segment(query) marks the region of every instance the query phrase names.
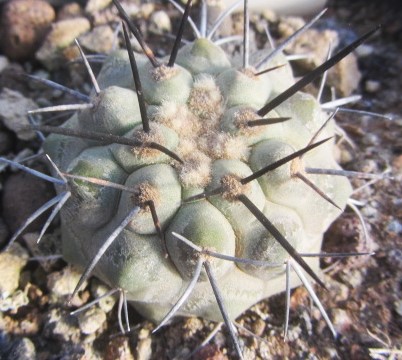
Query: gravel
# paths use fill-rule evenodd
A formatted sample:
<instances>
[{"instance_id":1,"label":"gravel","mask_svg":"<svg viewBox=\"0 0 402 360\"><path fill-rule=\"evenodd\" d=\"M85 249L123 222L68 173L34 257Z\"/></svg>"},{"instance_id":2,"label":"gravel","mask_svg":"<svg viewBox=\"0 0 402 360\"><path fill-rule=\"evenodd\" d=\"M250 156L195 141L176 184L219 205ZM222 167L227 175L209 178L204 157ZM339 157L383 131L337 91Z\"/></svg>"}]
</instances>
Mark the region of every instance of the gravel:
<instances>
[{"instance_id":1,"label":"gravel","mask_svg":"<svg viewBox=\"0 0 402 360\"><path fill-rule=\"evenodd\" d=\"M364 100L355 105L357 109L391 114L394 120L340 113L338 122L356 144L356 150L343 142L345 168L352 170L369 169L380 172L389 167L396 179L379 182L355 194L356 199L368 205L361 210L367 218L371 236L367 245L361 233L361 225L353 212L348 211L327 231L324 251L332 252L360 251L368 246L376 249L375 256L321 260L326 273L325 282L330 291L317 290L318 296L329 311L339 335L339 341L334 341L324 321L311 306L307 292L301 288L294 290L291 296L289 335L285 343L282 337L285 305L283 295L272 298L253 307L237 320L240 325L255 332L260 338L254 337L244 330L239 330L247 359L287 358L292 359L370 359L369 348L382 348L386 345L377 339L386 339L387 349L399 349L402 342L402 316L400 280L402 276L400 245L402 177L402 104L400 100L402 78L401 21L402 7L399 1L391 0L387 2L330 0L326 17L304 40L319 39L324 32L336 42L355 37L383 22L383 28L371 41L359 49L350 64L340 68L332 83L338 94L362 93ZM27 261L32 249L20 239L13 247L18 255L0 254L1 294L0 311L0 358L11 359L129 359L167 359L194 350L209 334L216 324L199 319L175 319L157 334L151 334L154 326L130 309L131 334L125 336L119 335L115 296L105 299L81 315L71 316L71 311L105 293L108 289L92 278L70 305L65 303L75 285L80 273L59 259L49 262ZM19 134L17 124L26 124L26 110L34 108L38 98L53 103L68 103L72 99L35 86L30 88L25 81L14 76L17 71L35 72L46 71L50 79L84 91L89 86L79 66L66 68L64 63L78 54L72 44L74 37L80 36L87 51L109 51L111 42L96 44L94 33L104 31L108 40L117 18L108 1L87 1L85 8L78 3L49 1L56 15L49 33L41 33L41 51L30 50L27 61L18 63L4 50L0 57L0 97L3 101L0 129L0 154L12 158L24 148L35 154L40 149L36 137ZM51 185L19 172L14 173L7 166L0 174L2 204L0 216L0 245L37 208L53 196ZM172 44L170 40L148 30L157 10L168 14L174 32L179 18L173 7L157 4L140 5L132 2L130 6L133 19L138 23L152 48L168 53ZM254 15L253 46L258 47L265 43L264 27L269 19L273 35L280 41L279 27L289 28L289 21L266 11L264 16ZM229 337L224 329L211 342L197 353L196 359L233 359ZM59 238L56 222L49 230L50 236L41 240L51 247ZM316 54L316 63L326 56L327 46L319 45L308 50ZM16 21L4 12L6 6L2 4L1 28ZM241 30L241 17L236 17L228 29ZM28 231L38 231L43 218ZM305 73L307 64L299 63L299 70ZM364 184L362 180L354 180L356 188ZM160 26L158 30L163 32L166 27ZM295 24L306 20L296 19ZM324 94L328 99L329 88Z\"/></svg>"}]
</instances>

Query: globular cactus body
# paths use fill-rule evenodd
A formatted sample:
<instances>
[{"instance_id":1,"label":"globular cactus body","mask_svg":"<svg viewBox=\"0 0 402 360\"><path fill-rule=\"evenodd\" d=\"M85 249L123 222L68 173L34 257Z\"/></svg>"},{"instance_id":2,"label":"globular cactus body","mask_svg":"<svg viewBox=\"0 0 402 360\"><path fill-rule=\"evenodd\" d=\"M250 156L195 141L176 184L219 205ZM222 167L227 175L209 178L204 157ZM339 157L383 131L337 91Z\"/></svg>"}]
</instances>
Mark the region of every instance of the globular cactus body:
<instances>
[{"instance_id":1,"label":"globular cactus body","mask_svg":"<svg viewBox=\"0 0 402 360\"><path fill-rule=\"evenodd\" d=\"M252 68L243 69L236 60L231 61L221 48L202 38L180 49L175 66L153 67L143 55L135 54L151 129L147 132L143 130L140 111L127 52L118 50L107 58L98 77L101 93L91 96L93 107L74 115L63 127L78 130L89 130L132 138L144 145L134 146L117 144L103 145L99 142L54 134L45 141L45 151L61 169L69 174L104 180L125 186L129 191L76 179L71 182L72 196L62 210L63 253L67 261L86 267L110 235L136 206L140 208L97 263L94 273L112 287L126 290L128 299L147 318L158 322L166 315L186 288L195 271L200 254L179 240L173 233L183 235L197 246L230 256L267 262L279 265L274 267L209 258L228 313L233 319L259 300L283 291L285 287L284 263L290 256L238 197L244 196L254 204L298 253L320 253L323 233L340 213L351 193L351 186L347 178L327 175L305 175L337 205L339 209L321 197L296 176L307 168L339 168L333 156L334 141L330 140L316 148L249 182L240 181L263 168L307 146L329 116L311 95L299 91L269 113L268 118L290 118L289 120L268 125L250 126L250 122L261 119L257 110L294 83L289 65L280 53L263 66L287 65L257 77ZM223 319L204 269L189 298L177 314L188 316L198 316L217 321ZM176 161L163 152L146 146L153 141L178 155L183 162ZM332 119L322 130L315 141L334 136L334 124ZM223 190L198 201L185 201L192 196L218 188ZM163 235L162 240L152 216L150 202L154 205ZM318 258L304 260L312 269L319 274ZM296 277L291 276L291 287L298 284Z\"/></svg>"}]
</instances>

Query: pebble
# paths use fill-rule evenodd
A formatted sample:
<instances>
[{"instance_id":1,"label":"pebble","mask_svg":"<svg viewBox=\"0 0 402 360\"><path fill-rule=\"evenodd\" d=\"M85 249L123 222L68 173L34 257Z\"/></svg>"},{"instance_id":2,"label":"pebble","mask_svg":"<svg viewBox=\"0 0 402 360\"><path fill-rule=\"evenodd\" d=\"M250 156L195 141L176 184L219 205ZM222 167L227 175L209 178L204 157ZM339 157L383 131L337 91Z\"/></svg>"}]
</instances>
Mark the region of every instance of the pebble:
<instances>
[{"instance_id":1,"label":"pebble","mask_svg":"<svg viewBox=\"0 0 402 360\"><path fill-rule=\"evenodd\" d=\"M345 301L349 298L350 294L349 288L346 285L331 278L326 276L325 281L329 284L329 288L331 292L332 295L333 293L333 300L337 302Z\"/></svg>"},{"instance_id":2,"label":"pebble","mask_svg":"<svg viewBox=\"0 0 402 360\"><path fill-rule=\"evenodd\" d=\"M344 333L351 327L352 323L351 319L347 312L347 311L344 310L339 308L336 308L331 310L331 315L332 320L335 330L339 333Z\"/></svg>"},{"instance_id":3,"label":"pebble","mask_svg":"<svg viewBox=\"0 0 402 360\"><path fill-rule=\"evenodd\" d=\"M109 342L106 348L104 356L104 359L107 360L123 359L126 360L134 360L134 357L131 351L129 343L129 339L126 337L117 337Z\"/></svg>"},{"instance_id":4,"label":"pebble","mask_svg":"<svg viewBox=\"0 0 402 360\"><path fill-rule=\"evenodd\" d=\"M365 218L374 218L377 214L378 213L377 209L370 204L371 203L368 203L360 210L362 214Z\"/></svg>"},{"instance_id":5,"label":"pebble","mask_svg":"<svg viewBox=\"0 0 402 360\"><path fill-rule=\"evenodd\" d=\"M89 20L83 17L78 17L59 21L53 24L51 29L40 49L36 53L36 58L43 63L44 66L49 70L55 70L65 64L65 58L63 54L63 50L73 43L75 38L76 38L90 30L90 24Z\"/></svg>"},{"instance_id":6,"label":"pebble","mask_svg":"<svg viewBox=\"0 0 402 360\"><path fill-rule=\"evenodd\" d=\"M0 119L7 128L15 132L20 140L33 140L36 136L35 132L28 130L21 130L21 127L25 126L29 126L29 123L27 115L27 111L38 108L36 103L19 92L6 88L4 88L0 94Z\"/></svg>"},{"instance_id":7,"label":"pebble","mask_svg":"<svg viewBox=\"0 0 402 360\"><path fill-rule=\"evenodd\" d=\"M50 303L64 303L68 297L72 294L81 276L81 272L80 272L72 265L68 265L60 271L52 273L48 277L47 286L50 292ZM79 296L75 296L72 300L74 306L82 306L83 304L82 300L79 299ZM81 288L85 288L87 285L86 281Z\"/></svg>"},{"instance_id":8,"label":"pebble","mask_svg":"<svg viewBox=\"0 0 402 360\"><path fill-rule=\"evenodd\" d=\"M111 290L105 285L95 278L91 281L91 293L92 297L96 299L99 298ZM98 304L101 309L106 313L110 312L113 308L116 302L116 297L115 295L111 295L103 298L99 300Z\"/></svg>"},{"instance_id":9,"label":"pebble","mask_svg":"<svg viewBox=\"0 0 402 360\"><path fill-rule=\"evenodd\" d=\"M257 336L263 336L264 331L266 327L266 323L261 318L257 318L252 324L252 332Z\"/></svg>"},{"instance_id":10,"label":"pebble","mask_svg":"<svg viewBox=\"0 0 402 360\"><path fill-rule=\"evenodd\" d=\"M332 30L325 30L309 29L295 39L286 47L286 51L292 54L304 54L309 55L306 59L300 60L297 63L306 70L312 70L323 63L327 57L328 51L330 44L333 50L339 45L339 37L337 32ZM339 95L344 96L349 96L358 86L361 78L361 74L358 69L356 54L351 53L345 58L329 70L328 75L328 84L335 87ZM288 37L305 24L303 19L296 17L283 18L278 27L278 29L283 39Z\"/></svg>"},{"instance_id":11,"label":"pebble","mask_svg":"<svg viewBox=\"0 0 402 360\"><path fill-rule=\"evenodd\" d=\"M400 269L402 269L402 249L393 249L388 252L388 257L392 267Z\"/></svg>"},{"instance_id":12,"label":"pebble","mask_svg":"<svg viewBox=\"0 0 402 360\"><path fill-rule=\"evenodd\" d=\"M84 312L79 313L78 317L78 321L80 329L83 334L89 335L94 333L102 327L106 320L106 314L103 310L96 306L93 307Z\"/></svg>"},{"instance_id":13,"label":"pebble","mask_svg":"<svg viewBox=\"0 0 402 360\"><path fill-rule=\"evenodd\" d=\"M371 80L367 80L365 83L365 90L370 93L376 93L381 88L381 84L379 81Z\"/></svg>"},{"instance_id":14,"label":"pebble","mask_svg":"<svg viewBox=\"0 0 402 360\"><path fill-rule=\"evenodd\" d=\"M78 3L74 2L70 3L68 3L63 6L58 12L57 17L58 21L64 20L66 19L78 17L82 17L83 15L83 10Z\"/></svg>"},{"instance_id":15,"label":"pebble","mask_svg":"<svg viewBox=\"0 0 402 360\"><path fill-rule=\"evenodd\" d=\"M20 275L22 269L26 264L29 256L26 250L17 243L13 243L7 252L0 252L0 272L2 279L0 282L0 296L4 299L8 297L18 288Z\"/></svg>"},{"instance_id":16,"label":"pebble","mask_svg":"<svg viewBox=\"0 0 402 360\"><path fill-rule=\"evenodd\" d=\"M145 337L147 338L140 339L138 342L136 349L136 359L141 360L147 360L151 359L152 351L152 341L151 337Z\"/></svg>"},{"instance_id":17,"label":"pebble","mask_svg":"<svg viewBox=\"0 0 402 360\"><path fill-rule=\"evenodd\" d=\"M226 360L230 359L226 356L228 355L223 354L221 349L217 346L214 344L205 344L195 355L191 357L195 360L200 360L204 359L211 360ZM248 356L247 352L248 348L244 348L243 353L244 359L252 359Z\"/></svg>"},{"instance_id":18,"label":"pebble","mask_svg":"<svg viewBox=\"0 0 402 360\"><path fill-rule=\"evenodd\" d=\"M291 54L309 55L307 59L297 62L307 70L312 70L326 60L330 43L333 49L339 44L338 34L334 31L330 30L324 30L322 31L314 29L310 29L299 36L286 47L286 51ZM285 23L281 22L279 28L282 36L287 37L300 27L304 22L296 22L297 18L291 18L292 22L289 21Z\"/></svg>"},{"instance_id":19,"label":"pebble","mask_svg":"<svg viewBox=\"0 0 402 360\"><path fill-rule=\"evenodd\" d=\"M346 272L348 273L341 273L340 276L344 281L346 283L355 288L359 287L360 283L361 285L363 280L363 275L360 269L351 269Z\"/></svg>"},{"instance_id":20,"label":"pebble","mask_svg":"<svg viewBox=\"0 0 402 360\"><path fill-rule=\"evenodd\" d=\"M278 16L275 12L270 9L264 9L261 14L262 17L269 22L273 23L278 21Z\"/></svg>"},{"instance_id":21,"label":"pebble","mask_svg":"<svg viewBox=\"0 0 402 360\"><path fill-rule=\"evenodd\" d=\"M155 4L151 3L146 3L141 5L140 9L139 10L137 6L129 7L126 9L127 13L131 16L139 16L144 19L147 20L155 10Z\"/></svg>"},{"instance_id":22,"label":"pebble","mask_svg":"<svg viewBox=\"0 0 402 360\"><path fill-rule=\"evenodd\" d=\"M401 234L402 232L402 223L397 220L392 220L387 226L387 231L397 234Z\"/></svg>"},{"instance_id":23,"label":"pebble","mask_svg":"<svg viewBox=\"0 0 402 360\"><path fill-rule=\"evenodd\" d=\"M312 320L309 313L307 311L303 311L300 316L301 317L299 318L304 320L304 324L306 328L308 335L311 336L312 334L313 329Z\"/></svg>"},{"instance_id":24,"label":"pebble","mask_svg":"<svg viewBox=\"0 0 402 360\"><path fill-rule=\"evenodd\" d=\"M362 58L370 56L374 53L374 46L366 44L361 44L355 51L356 55L360 58Z\"/></svg>"},{"instance_id":25,"label":"pebble","mask_svg":"<svg viewBox=\"0 0 402 360\"><path fill-rule=\"evenodd\" d=\"M55 18L55 13L53 8L45 0L11 0L4 7L1 21L3 29L2 46L5 54L12 60L25 60L32 56L42 41L50 25Z\"/></svg>"},{"instance_id":26,"label":"pebble","mask_svg":"<svg viewBox=\"0 0 402 360\"><path fill-rule=\"evenodd\" d=\"M0 73L9 65L9 61L6 56L0 55L0 56Z\"/></svg>"},{"instance_id":27,"label":"pebble","mask_svg":"<svg viewBox=\"0 0 402 360\"><path fill-rule=\"evenodd\" d=\"M7 311L11 311L15 314L19 308L23 306L25 306L29 304L29 299L27 295L24 291L20 290L18 290L14 292L8 297L4 299L0 298L0 311L6 312Z\"/></svg>"},{"instance_id":28,"label":"pebble","mask_svg":"<svg viewBox=\"0 0 402 360\"><path fill-rule=\"evenodd\" d=\"M287 335L287 339L290 341L296 341L300 336L302 334L302 330L300 326L294 326L289 329Z\"/></svg>"},{"instance_id":29,"label":"pebble","mask_svg":"<svg viewBox=\"0 0 402 360\"><path fill-rule=\"evenodd\" d=\"M362 76L358 68L357 59L355 54L351 53L329 70L328 75L328 85L335 86L338 95L343 96L347 96L351 95L353 91L357 89Z\"/></svg>"},{"instance_id":30,"label":"pebble","mask_svg":"<svg viewBox=\"0 0 402 360\"><path fill-rule=\"evenodd\" d=\"M10 175L5 182L3 192L2 204L4 220L12 233L16 231L32 213L54 196L54 190L52 184L27 173L21 171ZM44 217L42 216L26 228L30 231L37 231L41 229ZM37 171L42 169L36 168Z\"/></svg>"},{"instance_id":31,"label":"pebble","mask_svg":"<svg viewBox=\"0 0 402 360\"><path fill-rule=\"evenodd\" d=\"M280 23L278 25L278 31L282 38L287 38L295 33L294 32L302 27L307 23L300 17L294 17L288 16L290 17L284 17L280 19Z\"/></svg>"},{"instance_id":32,"label":"pebble","mask_svg":"<svg viewBox=\"0 0 402 360\"><path fill-rule=\"evenodd\" d=\"M395 176L401 176L402 174L402 155L397 155L399 156L395 156L395 157L392 161L392 165L394 172ZM402 126L402 123L401 124Z\"/></svg>"},{"instance_id":33,"label":"pebble","mask_svg":"<svg viewBox=\"0 0 402 360\"><path fill-rule=\"evenodd\" d=\"M380 145L381 140L379 136L379 135L372 133L367 133L363 139L363 144L367 146L372 146L376 147L379 145Z\"/></svg>"},{"instance_id":34,"label":"pebble","mask_svg":"<svg viewBox=\"0 0 402 360\"><path fill-rule=\"evenodd\" d=\"M90 32L83 35L79 37L79 41L81 46L87 50L94 53L108 53L112 50L114 42L115 35L112 29L109 25L102 25L96 27Z\"/></svg>"},{"instance_id":35,"label":"pebble","mask_svg":"<svg viewBox=\"0 0 402 360\"><path fill-rule=\"evenodd\" d=\"M165 11L157 11L153 13L152 14L150 18L149 31L155 34L157 34L162 35L166 33L170 33L172 29L172 27L170 19L168 15Z\"/></svg>"},{"instance_id":36,"label":"pebble","mask_svg":"<svg viewBox=\"0 0 402 360\"><path fill-rule=\"evenodd\" d=\"M62 310L59 308L54 308L49 311L45 320L44 332L47 337L52 339L61 340L68 342L78 343L80 339L81 332L78 326L78 321L76 317L72 316L66 311Z\"/></svg>"},{"instance_id":37,"label":"pebble","mask_svg":"<svg viewBox=\"0 0 402 360\"><path fill-rule=\"evenodd\" d=\"M399 316L400 315L402 318L402 300L399 300L395 301L394 305L395 309Z\"/></svg>"},{"instance_id":38,"label":"pebble","mask_svg":"<svg viewBox=\"0 0 402 360\"><path fill-rule=\"evenodd\" d=\"M111 4L112 0L88 0L85 9L86 12L91 14L92 13L97 12L104 9L105 8L110 4Z\"/></svg>"}]
</instances>

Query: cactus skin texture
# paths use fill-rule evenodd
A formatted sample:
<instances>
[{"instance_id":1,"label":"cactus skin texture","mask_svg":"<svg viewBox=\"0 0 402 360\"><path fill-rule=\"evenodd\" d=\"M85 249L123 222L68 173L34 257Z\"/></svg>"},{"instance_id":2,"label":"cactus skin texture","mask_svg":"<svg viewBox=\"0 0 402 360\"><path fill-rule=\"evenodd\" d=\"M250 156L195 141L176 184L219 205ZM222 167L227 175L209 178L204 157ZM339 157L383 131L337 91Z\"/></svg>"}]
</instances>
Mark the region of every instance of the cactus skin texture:
<instances>
[{"instance_id":1,"label":"cactus skin texture","mask_svg":"<svg viewBox=\"0 0 402 360\"><path fill-rule=\"evenodd\" d=\"M256 111L294 83L290 67L283 55L279 54L263 66L287 65L256 77L252 68L244 69L209 40L201 38L182 48L173 67L162 65L154 69L144 55L136 55L151 131L143 132L141 116L127 52L119 49L107 58L97 79L102 92L91 97L92 107L72 116L63 126L77 130L88 130L128 137L145 143L153 141L174 152L182 159L182 163L155 149L116 144L103 145L99 142L53 134L46 139L44 149L61 170L70 174L100 179L130 187L131 192L78 180L70 181L72 196L62 210L63 253L66 260L85 268L111 233L116 229L135 205L141 208L97 263L93 273L113 288L123 288L134 307L147 318L158 322L166 315L186 288L194 273L199 254L173 236L172 231L182 235L198 246L226 255L278 264L285 263L290 256L238 198L239 193L247 196L299 253L319 253L324 232L341 213L352 191L350 183L345 177L325 175L306 175L315 185L338 205L339 209L320 196L296 176L306 167L339 169L333 155L334 145L333 139L244 185L239 180L306 146L329 117L310 94L298 92L269 113L268 118L289 117L288 121L259 126L249 126L248 121L260 119ZM209 260L229 315L233 319L257 302L285 289L285 266L269 267L246 263L237 263L211 257ZM200 277L190 296L177 314L187 316L198 316L220 322L222 317L204 269ZM222 192L197 201L186 202L186 198L222 187ZM314 141L334 136L335 123L331 120ZM158 234L148 205L151 200L154 205L163 234L163 241ZM317 258L311 257L304 260L316 273L320 272ZM291 274L291 287L299 285L297 278Z\"/></svg>"}]
</instances>

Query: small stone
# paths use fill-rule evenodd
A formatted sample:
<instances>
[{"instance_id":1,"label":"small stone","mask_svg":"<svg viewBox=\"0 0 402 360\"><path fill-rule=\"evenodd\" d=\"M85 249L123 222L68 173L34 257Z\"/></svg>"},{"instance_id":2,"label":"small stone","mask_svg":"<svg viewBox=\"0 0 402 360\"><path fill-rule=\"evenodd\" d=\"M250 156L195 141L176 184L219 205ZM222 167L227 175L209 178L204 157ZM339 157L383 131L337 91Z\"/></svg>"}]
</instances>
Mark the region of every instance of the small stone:
<instances>
[{"instance_id":1,"label":"small stone","mask_svg":"<svg viewBox=\"0 0 402 360\"><path fill-rule=\"evenodd\" d=\"M15 132L20 140L33 140L36 136L35 132L28 130L21 130L21 127L29 126L27 114L28 110L33 110L37 108L37 104L30 99L23 96L20 92L5 88L0 94L0 119L7 128Z\"/></svg>"},{"instance_id":2,"label":"small stone","mask_svg":"<svg viewBox=\"0 0 402 360\"><path fill-rule=\"evenodd\" d=\"M29 256L26 250L17 243L13 243L7 252L0 252L0 272L1 276L0 287L0 295L3 299L7 298L11 294L18 288L20 273L22 269L26 264Z\"/></svg>"},{"instance_id":3,"label":"small stone","mask_svg":"<svg viewBox=\"0 0 402 360\"><path fill-rule=\"evenodd\" d=\"M305 311L303 311L300 316L301 317L299 318L304 320L304 325L306 328L308 335L311 336L312 334L313 327L312 324L312 320L310 315L315 316L314 311L311 315L309 312ZM318 312L320 311L317 308Z\"/></svg>"},{"instance_id":4,"label":"small stone","mask_svg":"<svg viewBox=\"0 0 402 360\"><path fill-rule=\"evenodd\" d=\"M365 44L361 44L355 51L356 55L360 58L367 57L373 54L374 52L374 47L371 45Z\"/></svg>"},{"instance_id":5,"label":"small stone","mask_svg":"<svg viewBox=\"0 0 402 360\"><path fill-rule=\"evenodd\" d=\"M110 341L107 346L105 353L105 360L112 360L119 359L130 360L134 360L134 357L132 353L130 348L129 341L126 337L119 337Z\"/></svg>"},{"instance_id":6,"label":"small stone","mask_svg":"<svg viewBox=\"0 0 402 360\"><path fill-rule=\"evenodd\" d=\"M352 323L352 321L346 310L338 308L331 310L332 317L335 330L339 333L344 333L351 327Z\"/></svg>"},{"instance_id":7,"label":"small stone","mask_svg":"<svg viewBox=\"0 0 402 360\"><path fill-rule=\"evenodd\" d=\"M29 299L27 295L24 291L20 290L18 290L14 292L8 297L4 299L0 298L0 311L11 311L15 313L20 307L25 306L29 304Z\"/></svg>"},{"instance_id":8,"label":"small stone","mask_svg":"<svg viewBox=\"0 0 402 360\"><path fill-rule=\"evenodd\" d=\"M273 23L277 21L278 19L277 14L273 11L270 9L264 9L261 14L263 18L267 20L269 22Z\"/></svg>"},{"instance_id":9,"label":"small stone","mask_svg":"<svg viewBox=\"0 0 402 360\"><path fill-rule=\"evenodd\" d=\"M151 359L152 351L152 339L149 337L139 340L136 349L136 359L141 360L147 360Z\"/></svg>"},{"instance_id":10,"label":"small stone","mask_svg":"<svg viewBox=\"0 0 402 360\"><path fill-rule=\"evenodd\" d=\"M395 171L395 175L402 175L402 155L399 155L394 158L392 162L392 166Z\"/></svg>"},{"instance_id":11,"label":"small stone","mask_svg":"<svg viewBox=\"0 0 402 360\"><path fill-rule=\"evenodd\" d=\"M185 329L186 336L190 337L194 336L197 332L201 331L201 330L203 326L203 322L199 318L193 317L189 317L191 318L187 318L183 326L183 329ZM148 336L147 332L149 331L147 329L143 329L141 333L145 336Z\"/></svg>"},{"instance_id":12,"label":"small stone","mask_svg":"<svg viewBox=\"0 0 402 360\"><path fill-rule=\"evenodd\" d=\"M348 286L329 277L325 277L325 279L329 284L329 288L331 292L332 295L333 293L333 301L339 302L344 301L345 301L349 298L350 294L350 290L349 290Z\"/></svg>"},{"instance_id":13,"label":"small stone","mask_svg":"<svg viewBox=\"0 0 402 360\"><path fill-rule=\"evenodd\" d=\"M402 318L402 300L399 300L394 303L395 309L395 310Z\"/></svg>"},{"instance_id":14,"label":"small stone","mask_svg":"<svg viewBox=\"0 0 402 360\"><path fill-rule=\"evenodd\" d=\"M327 354L328 354L328 358L330 359L334 359L339 358L338 351L337 352L336 348L331 347L327 347L324 349Z\"/></svg>"},{"instance_id":15,"label":"small stone","mask_svg":"<svg viewBox=\"0 0 402 360\"><path fill-rule=\"evenodd\" d=\"M397 234L401 234L402 232L402 223L397 220L392 220L387 226L387 231Z\"/></svg>"},{"instance_id":16,"label":"small stone","mask_svg":"<svg viewBox=\"0 0 402 360\"><path fill-rule=\"evenodd\" d=\"M296 341L300 336L302 334L302 330L300 326L294 326L296 327L291 327L288 331L287 335L287 339L292 342L292 341Z\"/></svg>"},{"instance_id":17,"label":"small stone","mask_svg":"<svg viewBox=\"0 0 402 360\"><path fill-rule=\"evenodd\" d=\"M0 55L0 73L9 65L9 61L8 61L7 57L6 57L2 55Z\"/></svg>"},{"instance_id":18,"label":"small stone","mask_svg":"<svg viewBox=\"0 0 402 360\"><path fill-rule=\"evenodd\" d=\"M76 317L69 315L69 313L58 308L52 308L49 312L45 321L44 332L45 336L49 338L54 339L66 341L71 341L74 343L78 343L80 340L80 336L81 334Z\"/></svg>"},{"instance_id":19,"label":"small stone","mask_svg":"<svg viewBox=\"0 0 402 360\"><path fill-rule=\"evenodd\" d=\"M165 33L170 33L172 28L172 27L170 19L168 15L165 11L157 11L153 13L152 14L150 18L149 31L150 31L156 34L162 35Z\"/></svg>"},{"instance_id":20,"label":"small stone","mask_svg":"<svg viewBox=\"0 0 402 360\"><path fill-rule=\"evenodd\" d=\"M54 191L52 184L27 173L20 171L8 177L4 184L2 203L4 220L12 233L14 233L24 222L30 215L54 196ZM27 227L27 230L32 231L36 231L42 228L44 216L41 216ZM40 168L36 168L36 170L43 170Z\"/></svg>"},{"instance_id":21,"label":"small stone","mask_svg":"<svg viewBox=\"0 0 402 360\"><path fill-rule=\"evenodd\" d=\"M94 280L91 283L91 292L92 296L96 299L99 298L111 290L106 286L96 279L92 279ZM99 300L98 304L101 309L106 313L110 312L113 308L116 302L116 297L113 295L102 298L102 299Z\"/></svg>"},{"instance_id":22,"label":"small stone","mask_svg":"<svg viewBox=\"0 0 402 360\"><path fill-rule=\"evenodd\" d=\"M73 45L68 46L61 51L61 58L62 56L64 62L67 62L72 61L77 59L81 59L81 55L79 50L76 44L71 44ZM82 73L75 68L74 72L71 67L70 71L70 75L72 79L76 77L82 79L78 82L80 83L84 82L83 81L82 78ZM76 80L72 80L73 83Z\"/></svg>"},{"instance_id":23,"label":"small stone","mask_svg":"<svg viewBox=\"0 0 402 360\"><path fill-rule=\"evenodd\" d=\"M42 41L51 23L55 18L55 13L52 7L44 0L12 0L7 3L3 10L2 23L3 27L2 46L4 52L10 59L17 60L24 60L33 55Z\"/></svg>"},{"instance_id":24,"label":"small stone","mask_svg":"<svg viewBox=\"0 0 402 360\"><path fill-rule=\"evenodd\" d=\"M354 288L357 288L362 283L363 279L363 275L360 270L352 269L346 273L341 273L340 276L344 281Z\"/></svg>"},{"instance_id":25,"label":"small stone","mask_svg":"<svg viewBox=\"0 0 402 360\"><path fill-rule=\"evenodd\" d=\"M155 4L151 3L146 3L141 5L140 10L137 9L139 8L132 7L134 8L129 8L129 10L128 14L132 16L136 15L140 15L143 19L147 20L155 10ZM140 14L138 14L138 12L139 10Z\"/></svg>"},{"instance_id":26,"label":"small stone","mask_svg":"<svg viewBox=\"0 0 402 360\"><path fill-rule=\"evenodd\" d=\"M196 360L228 360L228 358L216 344L207 344L201 348L195 355L193 358Z\"/></svg>"},{"instance_id":27,"label":"small stone","mask_svg":"<svg viewBox=\"0 0 402 360\"><path fill-rule=\"evenodd\" d=\"M378 211L369 203L370 204L367 204L360 210L362 214L365 218L373 218L377 215Z\"/></svg>"},{"instance_id":28,"label":"small stone","mask_svg":"<svg viewBox=\"0 0 402 360\"><path fill-rule=\"evenodd\" d=\"M265 321L260 318L257 318L252 324L252 329L253 333L257 336L262 336L264 331L266 327L266 325Z\"/></svg>"},{"instance_id":29,"label":"small stone","mask_svg":"<svg viewBox=\"0 0 402 360\"><path fill-rule=\"evenodd\" d=\"M89 335L94 333L102 327L106 320L106 316L105 311L95 306L84 312L78 314L78 318L79 326L83 334Z\"/></svg>"},{"instance_id":30,"label":"small stone","mask_svg":"<svg viewBox=\"0 0 402 360\"><path fill-rule=\"evenodd\" d=\"M379 81L371 80L367 80L365 83L365 90L370 93L374 93L381 89L381 83Z\"/></svg>"},{"instance_id":31,"label":"small stone","mask_svg":"<svg viewBox=\"0 0 402 360\"><path fill-rule=\"evenodd\" d=\"M59 11L57 15L58 21L59 21L71 18L82 17L83 13L83 11L79 4L75 2L71 3L68 3L63 6Z\"/></svg>"},{"instance_id":32,"label":"small stone","mask_svg":"<svg viewBox=\"0 0 402 360\"><path fill-rule=\"evenodd\" d=\"M108 53L112 50L115 36L110 26L106 25L102 25L94 28L92 31L81 36L79 38L80 45L91 52L96 53Z\"/></svg>"},{"instance_id":33,"label":"small stone","mask_svg":"<svg viewBox=\"0 0 402 360\"><path fill-rule=\"evenodd\" d=\"M68 265L59 272L55 272L49 275L47 285L50 292L50 302L53 303L65 302L66 298L70 296L73 292L77 284L80 279L82 274L72 265ZM76 296L71 300L74 301L74 306L81 306L83 302L78 299L78 296ZM86 288L87 283L85 282L81 288Z\"/></svg>"},{"instance_id":34,"label":"small stone","mask_svg":"<svg viewBox=\"0 0 402 360\"><path fill-rule=\"evenodd\" d=\"M63 50L71 44L73 43L74 39L79 37L81 35L90 30L90 23L88 19L81 17L77 18L73 18L60 21L54 23L42 46L36 53L36 58L43 63L46 68L50 70L54 70L58 68L62 65L64 65L64 58L62 54Z\"/></svg>"},{"instance_id":35,"label":"small stone","mask_svg":"<svg viewBox=\"0 0 402 360\"><path fill-rule=\"evenodd\" d=\"M402 269L402 249L393 249L388 252L388 254L389 260L393 267Z\"/></svg>"},{"instance_id":36,"label":"small stone","mask_svg":"<svg viewBox=\"0 0 402 360\"><path fill-rule=\"evenodd\" d=\"M307 59L299 60L298 64L307 70L311 70L322 64L326 60L330 44L333 50L339 43L338 35L335 31L327 30L320 31L315 29L309 29L298 37L285 48L290 54L301 55L308 55ZM293 24L298 18L289 18L288 22L286 22L286 26L290 26L290 30L286 28L282 30L287 38L288 32L297 30L302 24L302 22L297 22ZM293 19L292 23L289 19Z\"/></svg>"},{"instance_id":37,"label":"small stone","mask_svg":"<svg viewBox=\"0 0 402 360\"><path fill-rule=\"evenodd\" d=\"M328 74L328 81L330 85L335 86L338 94L345 97L351 95L352 92L357 89L359 83L362 76L358 68L357 59L355 54L351 53L339 62L332 68L330 70Z\"/></svg>"},{"instance_id":38,"label":"small stone","mask_svg":"<svg viewBox=\"0 0 402 360\"><path fill-rule=\"evenodd\" d=\"M113 0L89 0L86 5L85 10L86 12L91 14L92 13L99 11L107 7L112 1Z\"/></svg>"},{"instance_id":39,"label":"small stone","mask_svg":"<svg viewBox=\"0 0 402 360\"><path fill-rule=\"evenodd\" d=\"M287 38L295 33L294 32L302 27L307 23L300 17L284 17L286 18L281 18L278 26L278 30L282 38Z\"/></svg>"},{"instance_id":40,"label":"small stone","mask_svg":"<svg viewBox=\"0 0 402 360\"><path fill-rule=\"evenodd\" d=\"M340 147L342 148L337 148L333 150L339 152L339 156L336 157L336 161L337 160L339 164L344 165L349 163L353 160L355 156L354 152L349 149L345 147Z\"/></svg>"}]
</instances>

